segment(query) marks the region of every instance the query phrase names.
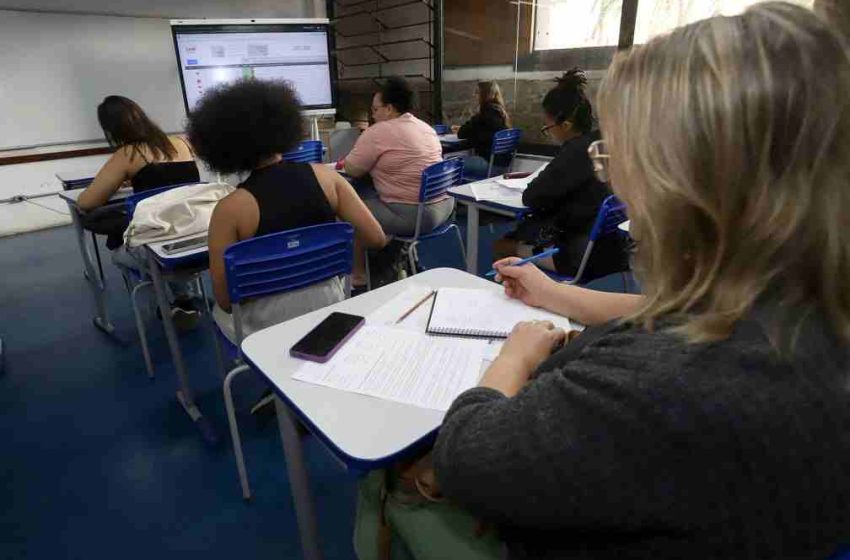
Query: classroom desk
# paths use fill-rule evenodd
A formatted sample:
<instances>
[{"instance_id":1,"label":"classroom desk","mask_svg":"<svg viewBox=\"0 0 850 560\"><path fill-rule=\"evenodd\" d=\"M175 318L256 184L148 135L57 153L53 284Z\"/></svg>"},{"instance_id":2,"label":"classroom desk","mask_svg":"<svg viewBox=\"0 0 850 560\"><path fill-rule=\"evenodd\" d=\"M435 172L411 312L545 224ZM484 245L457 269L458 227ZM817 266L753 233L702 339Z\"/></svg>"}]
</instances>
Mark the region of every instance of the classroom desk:
<instances>
[{"instance_id":1,"label":"classroom desk","mask_svg":"<svg viewBox=\"0 0 850 560\"><path fill-rule=\"evenodd\" d=\"M450 188L447 193L459 203L467 207L467 238L466 245L467 265L466 269L469 274L477 275L479 240L479 211L484 211L517 219L523 216L529 209L522 204L522 195L518 191L515 199L484 200L477 201L470 186L474 184L482 184L491 182L494 178L479 181Z\"/></svg>"},{"instance_id":2,"label":"classroom desk","mask_svg":"<svg viewBox=\"0 0 850 560\"><path fill-rule=\"evenodd\" d=\"M149 244L144 247L148 262L148 267L153 283L155 294L178 383L177 398L186 413L198 429L205 440L211 444L217 443L218 437L211 424L203 415L195 402L171 313L166 288L166 280L171 279L185 280L208 268L208 248L205 246L178 253L166 254L161 247L173 240ZM202 291L201 296L204 301L208 323L212 321L212 314L206 294ZM215 327L211 325L217 360L221 359Z\"/></svg>"},{"instance_id":3,"label":"classroom desk","mask_svg":"<svg viewBox=\"0 0 850 560\"><path fill-rule=\"evenodd\" d=\"M85 277L91 289L95 301L96 313L93 322L96 327L110 336L114 336L115 330L109 319L105 299L105 283L102 273L98 274L90 251L87 245L81 218L82 213L77 204L77 200L91 179L66 180L58 173L57 177L64 183L74 187L70 190L65 190L58 195L68 205L84 269ZM133 192L128 189L120 189L110 198L109 202L117 202L123 200ZM99 254L94 234L92 234L92 244L99 263Z\"/></svg>"},{"instance_id":4,"label":"classroom desk","mask_svg":"<svg viewBox=\"0 0 850 560\"><path fill-rule=\"evenodd\" d=\"M465 157L473 155L470 145L468 140L459 139L456 134L438 135L442 148L443 157L448 159L452 158Z\"/></svg>"},{"instance_id":5,"label":"classroom desk","mask_svg":"<svg viewBox=\"0 0 850 560\"><path fill-rule=\"evenodd\" d=\"M267 379L276 395L275 403L288 474L293 496L304 559L315 560L321 558L314 506L296 422L297 417L347 469L360 473L387 466L434 441L445 413L298 381L291 378L303 362L289 356L288 349L332 312L337 311L361 315L367 315L402 292L412 283L433 287L467 287L498 291L500 286L456 269L441 268L430 270L254 333L245 338L241 347L246 362ZM399 317L407 310L402 308L398 310Z\"/></svg>"}]
</instances>

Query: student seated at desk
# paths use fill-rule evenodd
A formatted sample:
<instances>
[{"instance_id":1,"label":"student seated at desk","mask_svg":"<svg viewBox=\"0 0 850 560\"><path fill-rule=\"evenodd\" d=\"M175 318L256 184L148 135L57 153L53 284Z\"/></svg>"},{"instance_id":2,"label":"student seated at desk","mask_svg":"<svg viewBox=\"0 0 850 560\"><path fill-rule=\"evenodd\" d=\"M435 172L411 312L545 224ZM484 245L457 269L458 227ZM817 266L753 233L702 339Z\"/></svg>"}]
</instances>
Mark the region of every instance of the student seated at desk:
<instances>
[{"instance_id":1,"label":"student seated at desk","mask_svg":"<svg viewBox=\"0 0 850 560\"><path fill-rule=\"evenodd\" d=\"M645 298L621 296L605 303L609 316L624 318L590 326L561 349L565 334L545 322L518 324L477 387L460 395L448 411L432 454L434 478L419 477L448 500L436 505L417 495L416 486L399 484L383 499L378 475L361 495L358 549L360 560L374 559L366 537L378 533L365 522L384 503L392 530L418 558L484 558L457 553L483 543L459 508L495 527L510 559L588 559L829 558L850 541L850 285L850 233L845 222L850 209L850 134L850 56L836 36L808 10L785 3L763 3L735 17L717 17L685 26L617 56L600 92L600 120L611 159L599 160L629 211ZM512 260L496 264L509 296L573 317L587 290L554 283L532 265L510 267Z\"/></svg>"},{"instance_id":2,"label":"student seated at desk","mask_svg":"<svg viewBox=\"0 0 850 560\"><path fill-rule=\"evenodd\" d=\"M530 182L522 198L524 204L531 209L531 214L518 224L517 228L495 243L494 252L496 259L512 255L529 256L553 245L560 249L558 254L540 261L540 266L571 277L576 273L587 245L589 234L603 200L611 194L608 186L595 177L588 153L589 144L600 138L598 131L593 131L593 108L585 93L586 77L580 69L572 69L556 80L557 85L547 93L542 102L544 126L542 132L561 146L559 153L535 179ZM583 277L589 279L628 269L628 242L620 236L607 236L600 239L594 248Z\"/></svg>"},{"instance_id":3,"label":"student seated at desk","mask_svg":"<svg viewBox=\"0 0 850 560\"><path fill-rule=\"evenodd\" d=\"M108 142L115 151L90 184L80 195L77 202L80 209L89 211L103 207L120 187L128 185L136 192L182 183L198 183L200 179L192 148L182 136L168 136L145 113L137 103L125 97L112 95L106 97L97 108L98 120ZM135 269L146 269L145 258L123 248L123 233L130 223L123 202L96 212L91 212L82 216L84 228L107 236L106 246L113 251L112 259L116 264ZM168 282L176 305L172 309L172 314L178 327L189 328L197 322L198 314L193 301L194 294L189 286L180 282Z\"/></svg>"},{"instance_id":4,"label":"student seated at desk","mask_svg":"<svg viewBox=\"0 0 850 560\"><path fill-rule=\"evenodd\" d=\"M293 150L302 136L302 120L299 100L293 90L283 83L247 80L216 89L205 95L189 117L188 130L189 137L198 154L213 170L226 174L250 173L235 191L217 203L211 219L208 238L210 271L216 302L214 317L224 333L235 343L235 336L224 268L224 249L238 241L282 231L341 220L352 224L357 239L362 246L379 248L385 246L386 239L380 225L347 181L334 171L321 164L290 163L283 160L281 154ZM342 283L335 278L304 289L251 301L242 306L243 331L246 336L252 332L342 300L344 296Z\"/></svg>"},{"instance_id":5,"label":"student seated at desk","mask_svg":"<svg viewBox=\"0 0 850 560\"><path fill-rule=\"evenodd\" d=\"M442 147L433 128L410 113L413 107L413 93L406 81L400 78L389 78L373 97L371 110L375 123L362 133L344 162L345 173L356 178L370 174L378 197L366 197L366 204L388 234L413 236L415 229L422 173L425 168L442 160ZM454 211L454 200L447 195L428 204L422 218L421 233L427 233L446 221ZM365 269L359 261L355 284L365 284L365 277L358 272ZM356 250L355 255L361 262L363 250Z\"/></svg>"},{"instance_id":6,"label":"student seated at desk","mask_svg":"<svg viewBox=\"0 0 850 560\"><path fill-rule=\"evenodd\" d=\"M469 139L476 155L464 159L464 173L482 177L487 175L494 133L511 127L510 117L506 109L501 90L495 81L479 81L475 90L474 95L478 111L474 116L461 126L453 125L451 130L461 139ZM494 168L505 168L510 164L511 154L499 154L494 159Z\"/></svg>"},{"instance_id":7,"label":"student seated at desk","mask_svg":"<svg viewBox=\"0 0 850 560\"><path fill-rule=\"evenodd\" d=\"M83 210L90 210L104 205L121 186L128 184L136 192L177 184L199 182L199 173L191 146L182 136L168 136L152 121L136 103L125 97L113 95L105 98L98 108L98 119L110 146L116 150L85 191L79 196L78 205Z\"/></svg>"}]
</instances>

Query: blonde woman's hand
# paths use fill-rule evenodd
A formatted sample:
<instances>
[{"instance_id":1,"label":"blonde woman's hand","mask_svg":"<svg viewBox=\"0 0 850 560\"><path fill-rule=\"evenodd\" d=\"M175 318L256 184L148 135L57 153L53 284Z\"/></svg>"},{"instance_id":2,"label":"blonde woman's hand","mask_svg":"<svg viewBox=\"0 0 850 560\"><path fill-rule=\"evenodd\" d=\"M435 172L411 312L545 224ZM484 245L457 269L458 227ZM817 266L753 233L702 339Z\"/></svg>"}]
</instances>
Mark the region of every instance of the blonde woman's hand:
<instances>
[{"instance_id":1,"label":"blonde woman's hand","mask_svg":"<svg viewBox=\"0 0 850 560\"><path fill-rule=\"evenodd\" d=\"M493 266L497 273L495 280L503 284L507 296L517 299L528 305L536 307L543 307L549 290L557 284L532 263L519 266L512 265L522 259L515 257L509 257L495 262Z\"/></svg>"},{"instance_id":2,"label":"blonde woman's hand","mask_svg":"<svg viewBox=\"0 0 850 560\"><path fill-rule=\"evenodd\" d=\"M451 133L456 135L460 129L461 128L460 125L451 125L451 129L450 127Z\"/></svg>"},{"instance_id":3,"label":"blonde woman's hand","mask_svg":"<svg viewBox=\"0 0 850 560\"><path fill-rule=\"evenodd\" d=\"M517 376L521 376L523 382L528 379L541 363L551 355L553 351L564 343L566 338L566 332L560 328L556 328L551 321L526 321L517 324L504 344L497 360L510 363Z\"/></svg>"}]
</instances>

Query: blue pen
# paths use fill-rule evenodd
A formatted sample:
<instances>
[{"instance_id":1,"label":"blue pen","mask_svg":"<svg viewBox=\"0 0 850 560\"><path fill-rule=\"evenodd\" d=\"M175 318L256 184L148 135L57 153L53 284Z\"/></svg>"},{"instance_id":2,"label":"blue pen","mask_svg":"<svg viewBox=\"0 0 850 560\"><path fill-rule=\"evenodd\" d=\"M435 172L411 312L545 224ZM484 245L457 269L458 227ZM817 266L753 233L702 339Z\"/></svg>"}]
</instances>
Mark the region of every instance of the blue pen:
<instances>
[{"instance_id":1,"label":"blue pen","mask_svg":"<svg viewBox=\"0 0 850 560\"><path fill-rule=\"evenodd\" d=\"M542 252L527 258L522 259L510 266L520 266L525 264L537 262L537 261L556 254L559 252L559 248L555 247ZM493 269L484 275L487 277L492 277L496 275L497 271Z\"/></svg>"}]
</instances>

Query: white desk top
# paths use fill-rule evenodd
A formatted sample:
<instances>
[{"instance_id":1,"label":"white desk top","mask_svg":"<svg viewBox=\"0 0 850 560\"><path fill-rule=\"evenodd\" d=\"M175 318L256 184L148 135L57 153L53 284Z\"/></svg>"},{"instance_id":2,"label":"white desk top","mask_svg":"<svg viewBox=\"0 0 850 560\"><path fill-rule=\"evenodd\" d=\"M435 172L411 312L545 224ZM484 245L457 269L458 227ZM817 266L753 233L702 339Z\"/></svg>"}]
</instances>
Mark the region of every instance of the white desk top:
<instances>
[{"instance_id":1,"label":"white desk top","mask_svg":"<svg viewBox=\"0 0 850 560\"><path fill-rule=\"evenodd\" d=\"M503 209L518 211L523 211L528 209L522 202L522 191L517 191L516 198L504 199L485 200L476 201L475 196L472 190L472 185L479 184L491 183L494 179L491 178L450 188L447 192L451 195L480 205L493 206Z\"/></svg>"},{"instance_id":2,"label":"white desk top","mask_svg":"<svg viewBox=\"0 0 850 560\"><path fill-rule=\"evenodd\" d=\"M501 289L498 285L456 269L441 268L426 271L407 279L390 284L359 296L254 333L246 338L241 345L245 358L272 383L275 391L285 399L300 418L308 420L315 433L350 465L359 464L361 468L377 467L430 435L441 425L445 413L293 380L292 376L304 362L289 356L289 348L333 311L367 315L402 292L412 283L433 287L471 287L497 291ZM400 316L406 309L399 309Z\"/></svg>"},{"instance_id":3,"label":"white desk top","mask_svg":"<svg viewBox=\"0 0 850 560\"><path fill-rule=\"evenodd\" d=\"M76 203L81 193L87 189L84 187L82 188L73 189L61 192L57 195L61 198L69 202ZM133 193L132 189L128 188L122 188L118 190L110 197L109 202L116 202L125 199Z\"/></svg>"},{"instance_id":4,"label":"white desk top","mask_svg":"<svg viewBox=\"0 0 850 560\"><path fill-rule=\"evenodd\" d=\"M466 141L461 139L455 134L445 134L441 135L438 135L440 142L445 143L460 143Z\"/></svg>"}]
</instances>

